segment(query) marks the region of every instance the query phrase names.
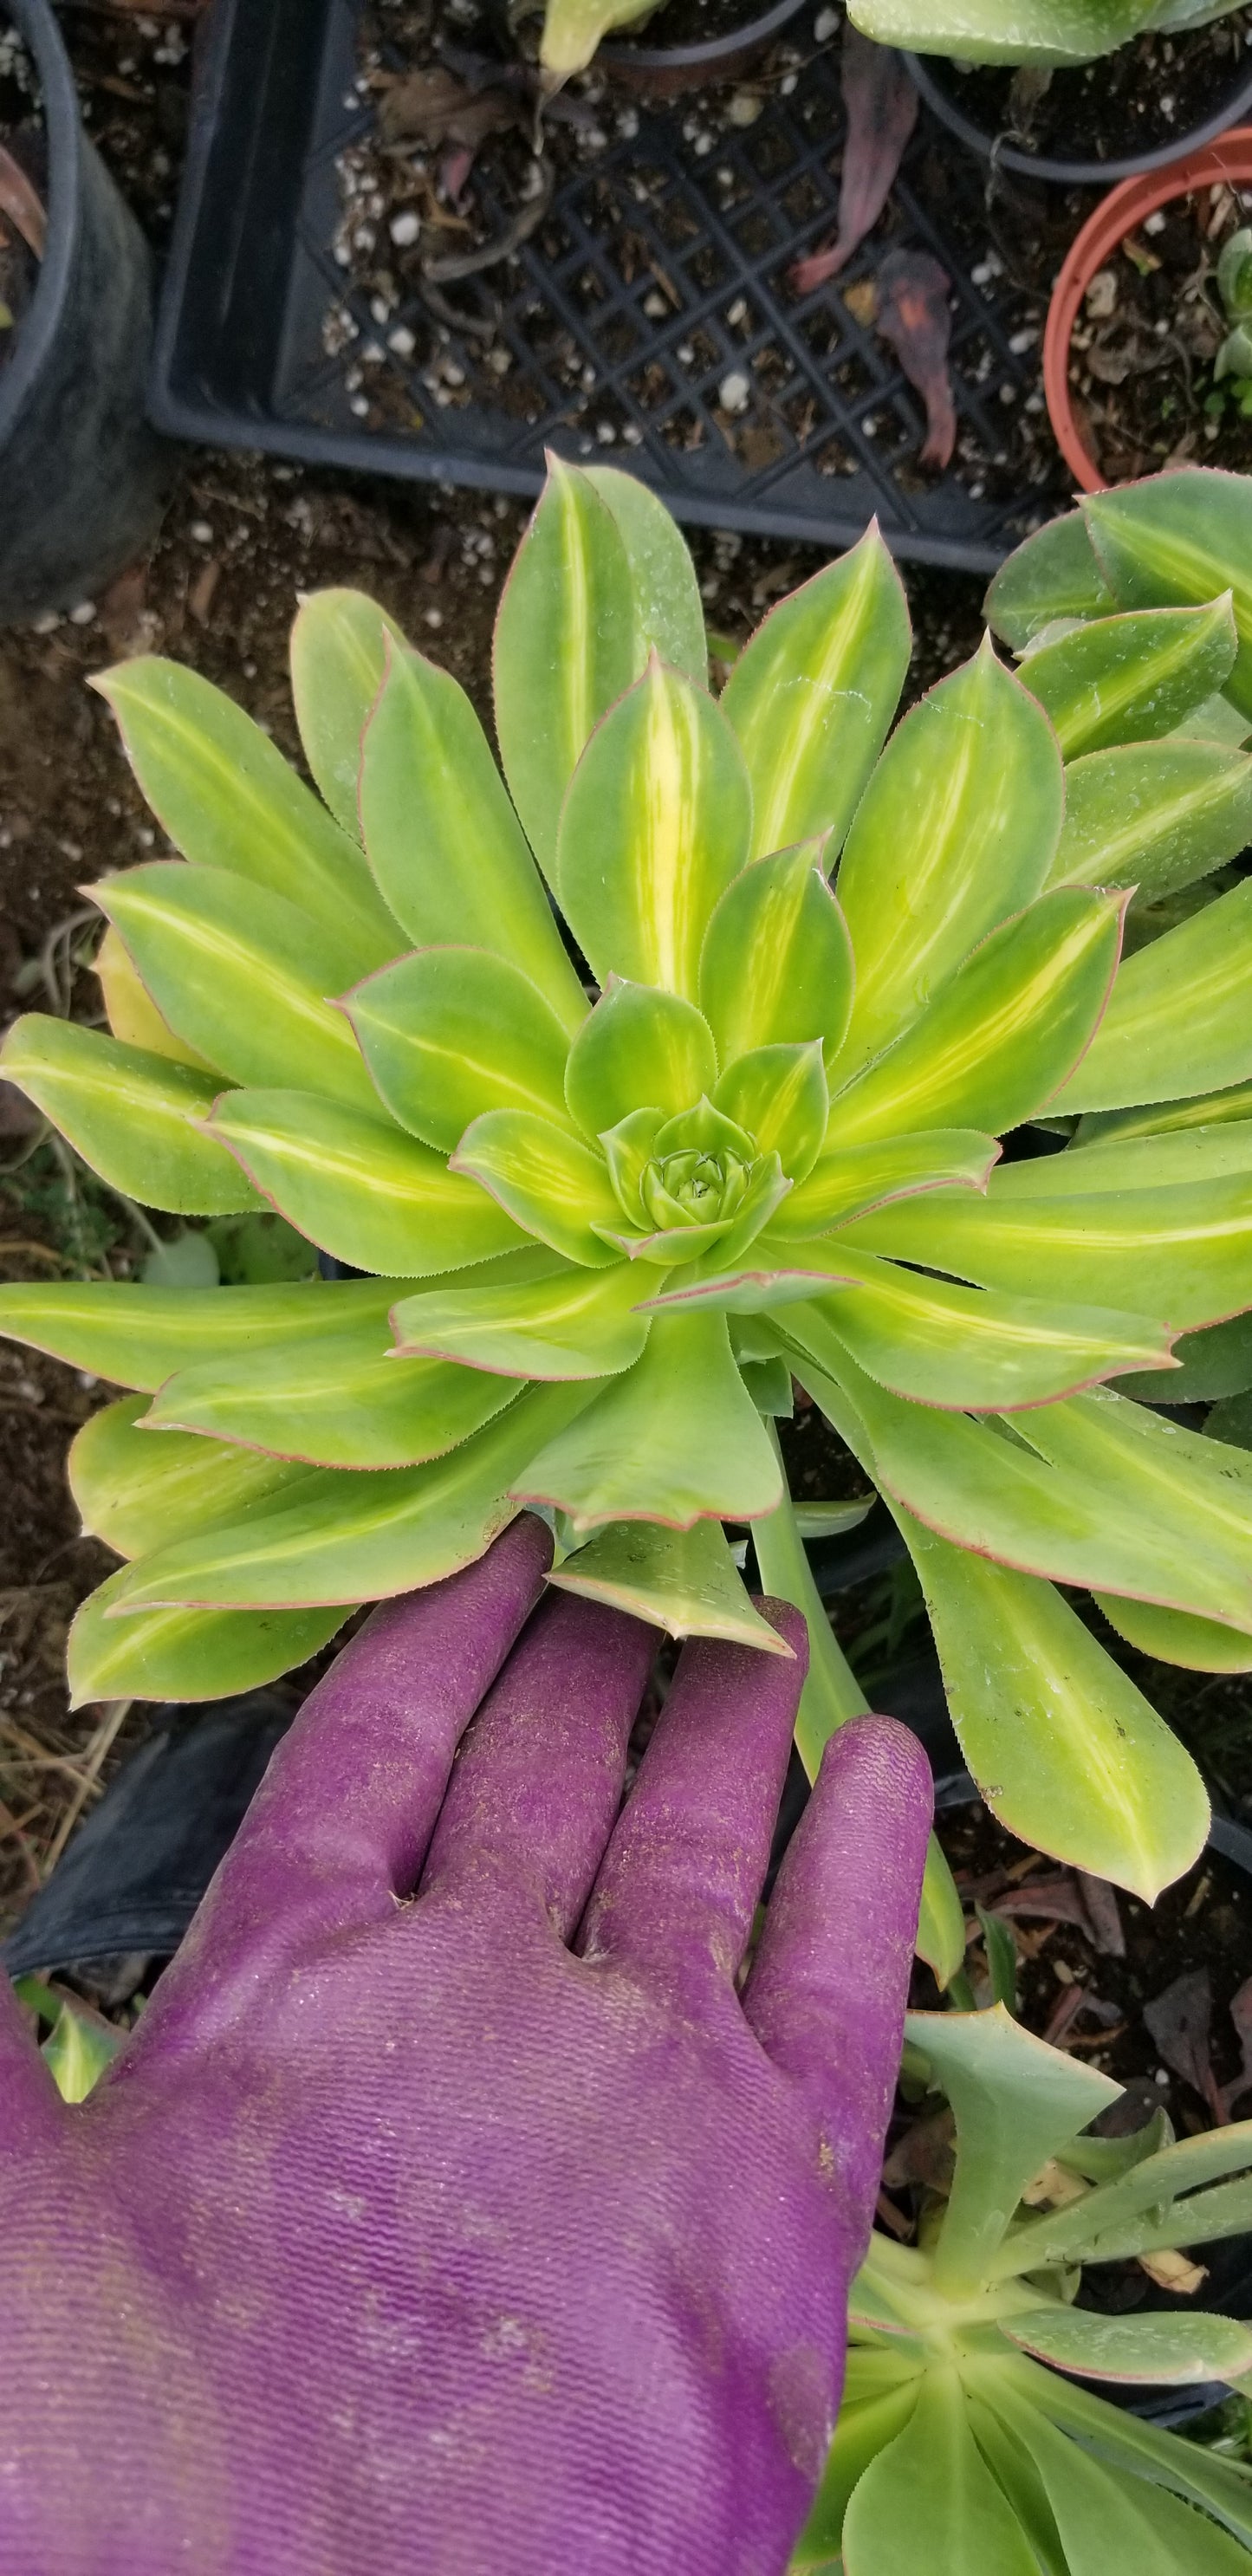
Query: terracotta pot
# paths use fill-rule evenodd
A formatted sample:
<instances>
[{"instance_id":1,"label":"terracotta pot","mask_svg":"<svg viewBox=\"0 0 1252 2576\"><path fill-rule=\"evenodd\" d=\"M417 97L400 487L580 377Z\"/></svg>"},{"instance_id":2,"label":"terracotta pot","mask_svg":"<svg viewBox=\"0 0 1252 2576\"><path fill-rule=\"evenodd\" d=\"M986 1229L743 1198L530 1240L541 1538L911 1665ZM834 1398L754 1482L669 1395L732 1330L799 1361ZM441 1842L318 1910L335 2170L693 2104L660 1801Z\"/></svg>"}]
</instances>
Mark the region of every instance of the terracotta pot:
<instances>
[{"instance_id":1,"label":"terracotta pot","mask_svg":"<svg viewBox=\"0 0 1252 2576\"><path fill-rule=\"evenodd\" d=\"M1103 200L1079 233L1068 254L1052 296L1044 340L1043 371L1047 406L1056 440L1082 491L1095 492L1109 488L1078 430L1068 384L1071 337L1090 282L1126 238L1153 212L1180 197L1222 182L1252 189L1252 127L1241 127L1163 169L1124 181Z\"/></svg>"},{"instance_id":2,"label":"terracotta pot","mask_svg":"<svg viewBox=\"0 0 1252 2576\"><path fill-rule=\"evenodd\" d=\"M773 6L745 17L743 26L720 37L687 46L647 46L623 40L604 43L597 50L594 63L608 72L613 84L659 100L738 77L806 6L806 0L774 0Z\"/></svg>"}]
</instances>

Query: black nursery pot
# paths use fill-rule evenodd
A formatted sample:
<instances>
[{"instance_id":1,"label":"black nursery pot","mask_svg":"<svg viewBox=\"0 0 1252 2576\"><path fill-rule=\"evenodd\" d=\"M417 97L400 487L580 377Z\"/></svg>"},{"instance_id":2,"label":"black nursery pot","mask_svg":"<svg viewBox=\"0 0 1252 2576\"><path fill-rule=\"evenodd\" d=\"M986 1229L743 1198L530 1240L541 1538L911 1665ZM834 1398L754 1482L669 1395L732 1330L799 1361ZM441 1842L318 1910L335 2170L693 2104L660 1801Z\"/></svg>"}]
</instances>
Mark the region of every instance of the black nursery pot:
<instances>
[{"instance_id":1,"label":"black nursery pot","mask_svg":"<svg viewBox=\"0 0 1252 2576\"><path fill-rule=\"evenodd\" d=\"M928 57L906 55L913 80L927 106L954 136L979 156L1001 168L1065 186L1104 185L1172 164L1240 123L1252 104L1252 58L1245 57L1243 68L1227 85L1207 118L1157 147L1126 156L1103 159L1064 158L1032 153L995 134L966 113L944 75Z\"/></svg>"},{"instance_id":2,"label":"black nursery pot","mask_svg":"<svg viewBox=\"0 0 1252 2576\"><path fill-rule=\"evenodd\" d=\"M661 101L710 84L735 78L745 71L806 5L806 0L775 0L770 9L746 13L743 26L703 42L681 46L644 46L625 39L603 43L597 50L595 64L606 69L615 85Z\"/></svg>"},{"instance_id":3,"label":"black nursery pot","mask_svg":"<svg viewBox=\"0 0 1252 2576\"><path fill-rule=\"evenodd\" d=\"M145 418L145 391L153 328L151 261L143 236L82 128L73 76L50 0L2 0L0 23L13 25L36 64L47 144L47 241L35 292L0 378L0 622L15 622L49 610L70 608L106 584L156 532L175 452L152 431Z\"/></svg>"}]
</instances>

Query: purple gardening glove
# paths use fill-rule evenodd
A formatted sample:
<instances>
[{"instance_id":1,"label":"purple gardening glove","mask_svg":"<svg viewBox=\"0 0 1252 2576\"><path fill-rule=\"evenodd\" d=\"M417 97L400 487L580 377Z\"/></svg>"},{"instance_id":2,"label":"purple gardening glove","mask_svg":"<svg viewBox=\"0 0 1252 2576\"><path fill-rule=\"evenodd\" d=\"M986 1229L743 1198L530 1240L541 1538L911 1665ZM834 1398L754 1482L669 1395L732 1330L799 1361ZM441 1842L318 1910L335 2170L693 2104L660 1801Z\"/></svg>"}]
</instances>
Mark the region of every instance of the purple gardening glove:
<instances>
[{"instance_id":1,"label":"purple gardening glove","mask_svg":"<svg viewBox=\"0 0 1252 2576\"><path fill-rule=\"evenodd\" d=\"M790 1607L766 1604L796 1663L709 1642L688 1646L629 1803L618 1819L628 1737L656 1644L654 1631L604 1606L550 1593L509 1655L543 1588L548 1532L526 1517L462 1575L377 1611L306 1704L143 2023L87 2105L63 2107L6 1991L0 1999L0 2164L6 2220L0 2286L0 2569L11 2576L775 2576L805 2516L839 2399L848 2283L867 2242L898 2048L929 1813L929 1772L912 1738L889 1720L857 1720L835 1738L784 1868L743 1998L735 1990L768 1855L803 1667L804 1626Z\"/></svg>"}]
</instances>

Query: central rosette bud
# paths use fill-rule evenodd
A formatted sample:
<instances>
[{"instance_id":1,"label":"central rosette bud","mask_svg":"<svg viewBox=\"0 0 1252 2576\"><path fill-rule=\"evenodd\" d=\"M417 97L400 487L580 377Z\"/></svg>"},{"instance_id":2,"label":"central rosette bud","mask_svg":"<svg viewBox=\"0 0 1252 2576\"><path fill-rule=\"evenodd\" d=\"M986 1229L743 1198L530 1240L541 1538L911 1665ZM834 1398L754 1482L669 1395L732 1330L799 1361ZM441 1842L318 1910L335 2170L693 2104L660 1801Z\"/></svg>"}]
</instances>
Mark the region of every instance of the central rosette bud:
<instances>
[{"instance_id":1,"label":"central rosette bud","mask_svg":"<svg viewBox=\"0 0 1252 2576\"><path fill-rule=\"evenodd\" d=\"M697 1146L651 1160L640 1181L640 1196L646 1213L658 1227L722 1220L733 1216L744 1201L753 1161L728 1150L719 1155L702 1152Z\"/></svg>"},{"instance_id":2,"label":"central rosette bud","mask_svg":"<svg viewBox=\"0 0 1252 2576\"><path fill-rule=\"evenodd\" d=\"M690 1109L671 1117L656 1109L637 1110L600 1138L626 1225L617 1239L632 1257L670 1265L692 1260L715 1245L757 1231L785 1184L776 1154L763 1154L755 1136L703 1097Z\"/></svg>"}]
</instances>

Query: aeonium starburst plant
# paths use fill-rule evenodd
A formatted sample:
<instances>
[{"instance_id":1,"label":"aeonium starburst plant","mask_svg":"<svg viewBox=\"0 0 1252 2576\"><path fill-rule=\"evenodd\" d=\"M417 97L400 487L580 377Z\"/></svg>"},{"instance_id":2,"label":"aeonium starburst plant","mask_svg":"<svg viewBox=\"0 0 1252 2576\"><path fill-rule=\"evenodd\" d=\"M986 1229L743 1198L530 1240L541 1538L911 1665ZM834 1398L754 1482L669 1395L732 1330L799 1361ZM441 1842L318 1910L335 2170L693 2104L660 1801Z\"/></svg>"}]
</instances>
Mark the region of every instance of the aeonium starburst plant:
<instances>
[{"instance_id":1,"label":"aeonium starburst plant","mask_svg":"<svg viewBox=\"0 0 1252 2576\"><path fill-rule=\"evenodd\" d=\"M213 1290L72 1284L5 1291L0 1326L136 1392L96 1417L74 1445L70 1474L86 1522L127 1560L79 1614L70 1645L76 1696L205 1697L271 1676L307 1656L358 1603L433 1581L474 1557L526 1506L553 1520L559 1583L629 1605L676 1635L705 1630L779 1653L737 1574L725 1530L750 1528L763 1583L808 1609L814 1649L799 1738L811 1768L829 1729L864 1704L814 1592L781 1469L776 1426L801 1382L886 1497L918 1566L963 1747L991 1805L1024 1837L1148 1895L1193 1859L1207 1806L1191 1761L1066 1598L1088 1589L1135 1643L1211 1670L1252 1668L1252 1456L1174 1426L1113 1383L1159 1391L1174 1344L1252 1303L1252 1030L1248 890L1235 888L1119 965L1128 904L1221 867L1252 837L1252 763L1201 715L1244 680L1230 598L1108 615L1040 638L1016 677L987 644L888 733L911 651L903 590L875 531L771 612L714 700L691 560L661 505L624 475L556 466L504 590L495 643L495 720L504 780L466 695L356 593L315 596L293 632L294 699L316 796L229 699L171 663L133 661L102 679L145 794L177 851L97 887L110 1036L32 1016L10 1034L3 1066L111 1183L161 1209L203 1216L272 1206L354 1278ZM962 1915L935 1867L922 1940L946 1973L961 1957Z\"/></svg>"}]
</instances>

